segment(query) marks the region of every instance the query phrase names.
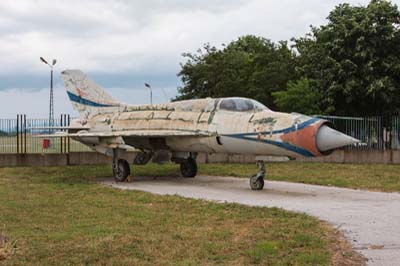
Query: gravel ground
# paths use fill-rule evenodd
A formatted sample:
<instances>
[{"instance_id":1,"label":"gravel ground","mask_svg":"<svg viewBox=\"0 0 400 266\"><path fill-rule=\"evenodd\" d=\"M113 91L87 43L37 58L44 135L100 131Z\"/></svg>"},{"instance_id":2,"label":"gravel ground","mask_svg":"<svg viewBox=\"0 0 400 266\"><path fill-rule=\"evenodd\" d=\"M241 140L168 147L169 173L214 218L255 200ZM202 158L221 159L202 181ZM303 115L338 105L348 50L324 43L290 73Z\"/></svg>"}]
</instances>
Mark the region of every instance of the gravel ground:
<instances>
[{"instance_id":1,"label":"gravel ground","mask_svg":"<svg viewBox=\"0 0 400 266\"><path fill-rule=\"evenodd\" d=\"M105 180L101 183L122 189L138 190L161 194L179 195L185 197L223 202L234 202L254 206L280 207L289 210L306 213L328 222L343 231L345 235L356 249L368 259L368 265L400 265L400 193L385 193L364 191L331 187L327 187L284 182L267 181L263 191L251 191L247 179L224 177L199 176L193 179L187 179L174 177L158 178L147 178L135 177L134 183L116 183L111 180Z\"/></svg>"}]
</instances>

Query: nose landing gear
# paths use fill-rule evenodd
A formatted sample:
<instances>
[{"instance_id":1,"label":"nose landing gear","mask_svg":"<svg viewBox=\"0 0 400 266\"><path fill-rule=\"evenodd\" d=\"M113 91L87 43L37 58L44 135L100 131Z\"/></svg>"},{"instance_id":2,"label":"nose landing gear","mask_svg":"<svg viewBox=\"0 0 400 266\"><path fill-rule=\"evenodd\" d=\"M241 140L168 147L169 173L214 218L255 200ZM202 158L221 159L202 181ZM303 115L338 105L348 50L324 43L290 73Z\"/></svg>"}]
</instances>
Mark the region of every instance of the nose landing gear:
<instances>
[{"instance_id":1,"label":"nose landing gear","mask_svg":"<svg viewBox=\"0 0 400 266\"><path fill-rule=\"evenodd\" d=\"M113 163L113 173L114 177L117 182L124 182L126 179L130 174L130 168L129 164L126 160L122 159L120 159L115 163Z\"/></svg>"},{"instance_id":2,"label":"nose landing gear","mask_svg":"<svg viewBox=\"0 0 400 266\"><path fill-rule=\"evenodd\" d=\"M124 159L118 159L118 151L119 150L115 149L113 151L113 162L112 166L114 178L116 182L124 182L130 174L130 166L128 162Z\"/></svg>"},{"instance_id":3,"label":"nose landing gear","mask_svg":"<svg viewBox=\"0 0 400 266\"><path fill-rule=\"evenodd\" d=\"M257 164L259 168L259 172L255 175L250 178L250 186L252 190L262 190L264 186L265 169L265 165L264 161L257 161Z\"/></svg>"}]
</instances>

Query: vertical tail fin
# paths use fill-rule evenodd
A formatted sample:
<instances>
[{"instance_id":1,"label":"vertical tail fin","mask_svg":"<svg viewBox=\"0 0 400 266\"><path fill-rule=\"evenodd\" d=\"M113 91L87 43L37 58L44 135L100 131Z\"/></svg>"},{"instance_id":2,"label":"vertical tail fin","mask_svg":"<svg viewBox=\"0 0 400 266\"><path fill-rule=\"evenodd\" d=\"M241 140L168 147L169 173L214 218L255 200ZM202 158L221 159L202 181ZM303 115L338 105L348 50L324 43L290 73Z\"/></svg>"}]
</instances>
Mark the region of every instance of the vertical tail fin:
<instances>
[{"instance_id":1,"label":"vertical tail fin","mask_svg":"<svg viewBox=\"0 0 400 266\"><path fill-rule=\"evenodd\" d=\"M74 109L78 111L81 115L83 114L88 115L92 114L105 112L117 109L122 106L118 101L113 98L98 85L95 82L88 78L86 74L79 70L65 70L61 72L61 77L64 82L69 98L71 101Z\"/></svg>"}]
</instances>

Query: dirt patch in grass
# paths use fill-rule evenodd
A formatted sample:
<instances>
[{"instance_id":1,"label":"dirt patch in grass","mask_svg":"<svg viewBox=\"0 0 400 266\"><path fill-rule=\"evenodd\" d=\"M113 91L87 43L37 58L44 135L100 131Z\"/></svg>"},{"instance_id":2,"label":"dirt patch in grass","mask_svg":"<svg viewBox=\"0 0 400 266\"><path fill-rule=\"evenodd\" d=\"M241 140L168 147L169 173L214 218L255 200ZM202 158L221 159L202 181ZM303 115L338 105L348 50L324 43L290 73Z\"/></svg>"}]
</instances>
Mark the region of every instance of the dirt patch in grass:
<instances>
[{"instance_id":1,"label":"dirt patch in grass","mask_svg":"<svg viewBox=\"0 0 400 266\"><path fill-rule=\"evenodd\" d=\"M8 241L8 239L4 236L0 234L0 261L4 260L6 259L8 254L7 254L5 250L5 246Z\"/></svg>"},{"instance_id":2,"label":"dirt patch in grass","mask_svg":"<svg viewBox=\"0 0 400 266\"><path fill-rule=\"evenodd\" d=\"M322 226L329 232L331 232L327 235L327 239L329 242L332 256L331 259L331 266L363 266L367 264L367 259L357 252L354 249L341 231L333 229L329 224L325 222L321 222Z\"/></svg>"},{"instance_id":3,"label":"dirt patch in grass","mask_svg":"<svg viewBox=\"0 0 400 266\"><path fill-rule=\"evenodd\" d=\"M17 244L16 241L10 241L10 239L6 236L4 234L0 233L0 262L5 260L16 253L17 246L15 245Z\"/></svg>"}]
</instances>

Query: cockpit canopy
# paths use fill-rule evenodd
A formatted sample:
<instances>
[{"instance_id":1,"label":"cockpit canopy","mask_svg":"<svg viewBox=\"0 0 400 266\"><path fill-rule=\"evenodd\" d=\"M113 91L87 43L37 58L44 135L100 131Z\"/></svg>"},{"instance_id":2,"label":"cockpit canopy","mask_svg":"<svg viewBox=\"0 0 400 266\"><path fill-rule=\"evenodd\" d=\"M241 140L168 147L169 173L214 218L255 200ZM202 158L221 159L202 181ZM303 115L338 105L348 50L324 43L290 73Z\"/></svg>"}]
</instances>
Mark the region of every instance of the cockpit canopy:
<instances>
[{"instance_id":1,"label":"cockpit canopy","mask_svg":"<svg viewBox=\"0 0 400 266\"><path fill-rule=\"evenodd\" d=\"M211 112L216 109L237 112L257 112L265 110L269 110L266 106L254 100L246 98L234 97L229 98L219 98L215 99L211 98L198 99L179 101L166 104L151 105L131 106L127 106L127 111L146 110L171 110L187 112Z\"/></svg>"},{"instance_id":2,"label":"cockpit canopy","mask_svg":"<svg viewBox=\"0 0 400 266\"><path fill-rule=\"evenodd\" d=\"M224 98L220 100L219 109L222 110L241 112L256 112L264 110L269 110L267 107L257 101L251 99L235 97L233 98Z\"/></svg>"}]
</instances>

